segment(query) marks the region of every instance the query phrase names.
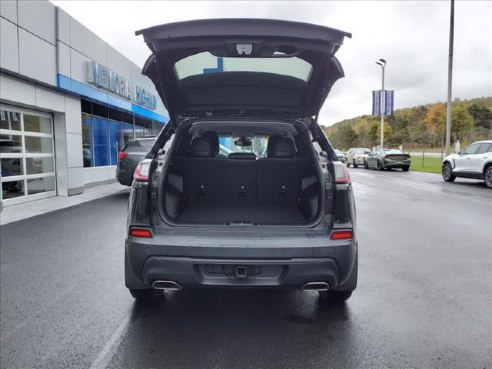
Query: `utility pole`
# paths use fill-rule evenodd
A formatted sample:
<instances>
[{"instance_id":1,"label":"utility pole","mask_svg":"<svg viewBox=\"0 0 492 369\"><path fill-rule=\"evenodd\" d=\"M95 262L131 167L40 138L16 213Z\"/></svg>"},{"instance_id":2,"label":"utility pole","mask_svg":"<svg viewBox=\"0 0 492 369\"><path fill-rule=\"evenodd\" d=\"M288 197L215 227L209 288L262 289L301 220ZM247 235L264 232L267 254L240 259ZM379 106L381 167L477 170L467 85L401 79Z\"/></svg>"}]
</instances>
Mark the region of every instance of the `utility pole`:
<instances>
[{"instance_id":1,"label":"utility pole","mask_svg":"<svg viewBox=\"0 0 492 369\"><path fill-rule=\"evenodd\" d=\"M380 65L382 70L382 87L380 95L380 102L381 124L381 134L380 149L384 151L384 107L385 109L384 102L385 95L384 84L385 68L386 64L386 60L382 59L379 59L379 61L376 61L376 64Z\"/></svg>"},{"instance_id":2,"label":"utility pole","mask_svg":"<svg viewBox=\"0 0 492 369\"><path fill-rule=\"evenodd\" d=\"M454 29L454 0L451 0L450 21L449 46L448 71L448 80L447 101L446 124L446 137L445 148L446 156L450 155L451 137L451 119L452 97L452 80L453 58L453 51Z\"/></svg>"}]
</instances>

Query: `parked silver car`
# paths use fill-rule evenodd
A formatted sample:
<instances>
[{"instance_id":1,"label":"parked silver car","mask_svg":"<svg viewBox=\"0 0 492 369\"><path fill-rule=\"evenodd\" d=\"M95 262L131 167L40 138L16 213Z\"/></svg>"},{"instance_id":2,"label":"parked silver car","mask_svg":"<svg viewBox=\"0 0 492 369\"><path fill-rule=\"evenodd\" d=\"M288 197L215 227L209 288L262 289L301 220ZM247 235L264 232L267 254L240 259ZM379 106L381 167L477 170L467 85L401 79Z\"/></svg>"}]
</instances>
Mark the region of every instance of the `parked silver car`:
<instances>
[{"instance_id":1,"label":"parked silver car","mask_svg":"<svg viewBox=\"0 0 492 369\"><path fill-rule=\"evenodd\" d=\"M364 166L366 163L368 155L371 151L369 148L350 148L347 153L347 159L346 164L348 168L351 164L355 168L356 168L360 165Z\"/></svg>"}]
</instances>

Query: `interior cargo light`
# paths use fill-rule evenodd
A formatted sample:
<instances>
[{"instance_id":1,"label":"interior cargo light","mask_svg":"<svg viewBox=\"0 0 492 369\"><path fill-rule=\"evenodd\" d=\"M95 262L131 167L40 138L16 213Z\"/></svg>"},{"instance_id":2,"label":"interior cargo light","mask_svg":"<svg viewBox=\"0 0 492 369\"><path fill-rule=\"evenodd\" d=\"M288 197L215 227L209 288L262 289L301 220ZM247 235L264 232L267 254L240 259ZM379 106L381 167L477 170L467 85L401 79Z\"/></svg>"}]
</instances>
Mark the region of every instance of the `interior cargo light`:
<instances>
[{"instance_id":1,"label":"interior cargo light","mask_svg":"<svg viewBox=\"0 0 492 369\"><path fill-rule=\"evenodd\" d=\"M141 228L131 228L129 233L131 237L148 238L152 238L153 236L151 231L149 230L151 229Z\"/></svg>"},{"instance_id":2,"label":"interior cargo light","mask_svg":"<svg viewBox=\"0 0 492 369\"><path fill-rule=\"evenodd\" d=\"M148 177L152 160L148 159L143 159L145 160L140 161L136 167L134 173L133 178L137 181L148 181Z\"/></svg>"},{"instance_id":3,"label":"interior cargo light","mask_svg":"<svg viewBox=\"0 0 492 369\"><path fill-rule=\"evenodd\" d=\"M341 240L352 239L353 237L353 232L350 230L341 230L339 231L332 231L330 238L332 240Z\"/></svg>"},{"instance_id":4,"label":"interior cargo light","mask_svg":"<svg viewBox=\"0 0 492 369\"><path fill-rule=\"evenodd\" d=\"M125 152L121 150L121 151L118 152L118 160L123 160L126 156L126 152Z\"/></svg>"},{"instance_id":5,"label":"interior cargo light","mask_svg":"<svg viewBox=\"0 0 492 369\"><path fill-rule=\"evenodd\" d=\"M344 164L335 161L334 165L336 181L337 184L347 184L351 182L351 178L349 172Z\"/></svg>"}]
</instances>

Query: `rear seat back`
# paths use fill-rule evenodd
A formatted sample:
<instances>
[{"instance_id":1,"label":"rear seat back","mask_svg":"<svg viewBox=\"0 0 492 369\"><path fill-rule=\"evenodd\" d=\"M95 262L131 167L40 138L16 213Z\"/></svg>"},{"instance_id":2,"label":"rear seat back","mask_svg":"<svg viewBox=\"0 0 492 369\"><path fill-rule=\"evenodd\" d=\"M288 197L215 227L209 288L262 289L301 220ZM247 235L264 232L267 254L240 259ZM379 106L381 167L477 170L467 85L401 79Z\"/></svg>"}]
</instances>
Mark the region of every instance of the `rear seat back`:
<instances>
[{"instance_id":1,"label":"rear seat back","mask_svg":"<svg viewBox=\"0 0 492 369\"><path fill-rule=\"evenodd\" d=\"M302 178L309 176L312 172L312 165L311 160L303 158L295 158L295 149L292 140L274 136L271 145L269 141L268 158L256 160L254 155L230 155L229 158L215 157L215 143L203 138L195 138L192 143L190 156L175 157L173 165L176 173L183 176L183 184L184 194L189 203L226 204L266 204L295 206L301 193Z\"/></svg>"},{"instance_id":2,"label":"rear seat back","mask_svg":"<svg viewBox=\"0 0 492 369\"><path fill-rule=\"evenodd\" d=\"M312 167L311 160L304 158L296 158L296 153L294 143L290 138L276 136L272 136L269 140L267 150L267 157L258 160L257 165L257 201L261 204L267 204L295 206L302 190L302 179L312 173Z\"/></svg>"}]
</instances>

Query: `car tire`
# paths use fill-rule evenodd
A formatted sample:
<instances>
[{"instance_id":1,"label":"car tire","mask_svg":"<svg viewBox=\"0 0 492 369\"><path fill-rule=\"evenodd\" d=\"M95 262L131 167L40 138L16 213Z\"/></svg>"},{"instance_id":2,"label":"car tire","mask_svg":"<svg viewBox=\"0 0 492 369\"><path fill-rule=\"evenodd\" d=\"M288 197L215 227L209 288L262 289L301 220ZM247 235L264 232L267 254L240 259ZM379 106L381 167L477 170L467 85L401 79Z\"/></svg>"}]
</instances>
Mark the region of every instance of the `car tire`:
<instances>
[{"instance_id":1,"label":"car tire","mask_svg":"<svg viewBox=\"0 0 492 369\"><path fill-rule=\"evenodd\" d=\"M137 302L142 303L151 302L163 297L163 291L161 290L149 289L129 289L129 291L132 296Z\"/></svg>"},{"instance_id":2,"label":"car tire","mask_svg":"<svg viewBox=\"0 0 492 369\"><path fill-rule=\"evenodd\" d=\"M402 168L403 173L404 172L408 172L409 170L409 166L405 166L403 167Z\"/></svg>"},{"instance_id":3,"label":"car tire","mask_svg":"<svg viewBox=\"0 0 492 369\"><path fill-rule=\"evenodd\" d=\"M450 163L445 163L442 167L442 174L444 181L449 182L455 182L453 181L457 178L456 177L452 172L452 168Z\"/></svg>"},{"instance_id":4,"label":"car tire","mask_svg":"<svg viewBox=\"0 0 492 369\"><path fill-rule=\"evenodd\" d=\"M350 163L348 161L346 164L347 168L349 168L350 167Z\"/></svg>"},{"instance_id":5,"label":"car tire","mask_svg":"<svg viewBox=\"0 0 492 369\"><path fill-rule=\"evenodd\" d=\"M355 161L355 159L352 164L354 168L358 168L358 165Z\"/></svg>"},{"instance_id":6,"label":"car tire","mask_svg":"<svg viewBox=\"0 0 492 369\"><path fill-rule=\"evenodd\" d=\"M484 181L487 188L492 189L492 166L490 166L485 170L484 177Z\"/></svg>"},{"instance_id":7,"label":"car tire","mask_svg":"<svg viewBox=\"0 0 492 369\"><path fill-rule=\"evenodd\" d=\"M382 165L380 160L377 161L376 169L379 171L382 171L380 170L384 169Z\"/></svg>"}]
</instances>

